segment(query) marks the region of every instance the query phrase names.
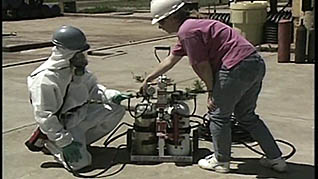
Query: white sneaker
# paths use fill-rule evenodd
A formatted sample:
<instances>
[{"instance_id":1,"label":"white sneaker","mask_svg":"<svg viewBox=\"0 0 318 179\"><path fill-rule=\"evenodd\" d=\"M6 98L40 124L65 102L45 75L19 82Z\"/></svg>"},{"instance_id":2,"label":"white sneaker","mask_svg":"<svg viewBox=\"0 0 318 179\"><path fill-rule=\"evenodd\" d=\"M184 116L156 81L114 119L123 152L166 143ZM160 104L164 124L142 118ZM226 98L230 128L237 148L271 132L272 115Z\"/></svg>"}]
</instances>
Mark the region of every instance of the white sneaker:
<instances>
[{"instance_id":1,"label":"white sneaker","mask_svg":"<svg viewBox=\"0 0 318 179\"><path fill-rule=\"evenodd\" d=\"M199 167L204 168L202 169L212 170L216 172L225 173L229 172L230 168L229 167L229 162L218 162L213 153L212 155L207 156L203 159L200 159L198 163Z\"/></svg>"},{"instance_id":2,"label":"white sneaker","mask_svg":"<svg viewBox=\"0 0 318 179\"><path fill-rule=\"evenodd\" d=\"M273 159L261 158L259 162L260 162L261 165L265 167L270 168L278 172L286 172L287 170L287 165L284 159L280 157L279 158Z\"/></svg>"}]
</instances>

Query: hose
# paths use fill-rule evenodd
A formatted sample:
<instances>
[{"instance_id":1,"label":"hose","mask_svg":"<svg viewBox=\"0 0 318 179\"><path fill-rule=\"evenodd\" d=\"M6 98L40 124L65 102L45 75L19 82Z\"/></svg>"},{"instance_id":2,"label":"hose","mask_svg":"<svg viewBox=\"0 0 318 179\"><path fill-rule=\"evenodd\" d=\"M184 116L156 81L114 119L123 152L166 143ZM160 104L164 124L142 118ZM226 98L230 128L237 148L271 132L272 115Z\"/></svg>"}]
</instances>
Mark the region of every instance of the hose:
<instances>
[{"instance_id":1,"label":"hose","mask_svg":"<svg viewBox=\"0 0 318 179\"><path fill-rule=\"evenodd\" d=\"M196 97L193 98L194 102L194 108L192 113L190 114L193 115L194 115L196 111L197 108Z\"/></svg>"},{"instance_id":2,"label":"hose","mask_svg":"<svg viewBox=\"0 0 318 179\"><path fill-rule=\"evenodd\" d=\"M115 149L117 149L115 154L108 167L103 170L100 172L96 174L92 175L83 175L76 171L72 169L67 161L65 161L67 166L69 169L70 170L66 169L69 171L76 177L85 178L100 178L112 176L116 174L124 168L126 164L123 164L120 169L110 174L102 176L99 175L102 175L104 173L110 168L114 165L115 165L115 162L114 161L117 157L119 149L124 146L128 146L124 144L122 144L120 145Z\"/></svg>"},{"instance_id":3,"label":"hose","mask_svg":"<svg viewBox=\"0 0 318 179\"><path fill-rule=\"evenodd\" d=\"M198 115L193 114L189 115L187 115L176 112L176 114L181 116L184 117L188 118L193 117L198 118L204 121L204 122L208 120L203 117Z\"/></svg>"},{"instance_id":4,"label":"hose","mask_svg":"<svg viewBox=\"0 0 318 179\"><path fill-rule=\"evenodd\" d=\"M114 160L115 160L118 154L119 149L125 145L127 149L127 145L123 144L122 144L117 147L116 153L110 163L109 166L102 171L96 174L92 175L83 175L78 173L80 172L75 171L72 169L67 161L65 161L68 168L67 170L71 172L74 176L84 178L98 178L111 176L116 174L122 170L125 166L127 164L123 164L120 169L113 173L107 175L101 176L104 173L115 164ZM115 128L107 138L104 143L105 146L109 145L110 143L127 134L127 131L124 132L112 138L112 137L119 129L121 127L124 125L131 127L133 127L133 125L123 122ZM288 154L284 156L281 157L286 160L287 160L293 156L296 152L296 148L290 143L286 141L279 139L274 140L278 142L285 144L292 148L291 152ZM179 115L183 117L189 117L187 118L194 117L203 120L204 124L207 124L208 120L206 117L206 115L202 116L198 115L195 115L195 109L190 115L186 115L176 112ZM257 145L249 146L246 142L240 141L238 141L238 143L243 145L250 150L260 155L265 156L265 154L253 148ZM130 109L130 99L128 99L128 110L131 116L135 118L141 117L146 112L147 108L147 106L145 109L141 114L137 116L133 115ZM202 124L198 121L190 120L190 122L195 123L197 123L197 125L190 126L190 129L196 128L202 126ZM195 105L196 110L196 100L194 101ZM231 116L231 120L233 117L235 120L234 116ZM208 127L208 125L206 125L202 127ZM211 142L212 141L206 140L207 141Z\"/></svg>"},{"instance_id":5,"label":"hose","mask_svg":"<svg viewBox=\"0 0 318 179\"><path fill-rule=\"evenodd\" d=\"M137 116L133 114L132 113L130 109L131 103L130 105L131 101L129 97L128 100L128 111L131 117L135 118L135 119L140 117L144 115L147 110L147 106L145 109L141 114ZM146 106L149 104L145 104Z\"/></svg>"},{"instance_id":6,"label":"hose","mask_svg":"<svg viewBox=\"0 0 318 179\"><path fill-rule=\"evenodd\" d=\"M98 178L111 176L116 174L124 168L126 164L123 164L121 168L115 172L107 175L105 176L98 176L104 173L111 167L115 164L114 161L116 158L118 154L119 149L124 146L128 146L125 144L121 144L115 149L117 149L115 154L108 167L106 168L102 171L96 174L92 175L85 175L79 174L79 172L73 170L70 166L68 162L66 160L65 162L68 168L67 170L71 172L74 176L84 178ZM111 137L116 133L118 129L124 125L126 125L130 127L132 127L134 126L125 122L123 122L115 128L105 141L104 144L106 146L110 143L127 134L127 131L124 132L112 138Z\"/></svg>"},{"instance_id":7,"label":"hose","mask_svg":"<svg viewBox=\"0 0 318 179\"><path fill-rule=\"evenodd\" d=\"M290 153L284 156L281 157L286 160L287 160L292 157L295 153L296 152L296 148L293 145L286 141L279 139L274 140L277 142L283 143L291 147L292 149ZM248 145L244 142L241 142L241 144L242 144L249 149L254 152L260 155L265 156L265 154L255 149Z\"/></svg>"},{"instance_id":8,"label":"hose","mask_svg":"<svg viewBox=\"0 0 318 179\"><path fill-rule=\"evenodd\" d=\"M104 146L106 146L110 143L109 140L111 141L113 141L113 139L110 140L110 139L114 134L115 133L116 133L119 128L124 125L126 125L130 127L132 127L134 126L125 122L122 122L121 124L117 126L107 138L104 143Z\"/></svg>"},{"instance_id":9,"label":"hose","mask_svg":"<svg viewBox=\"0 0 318 179\"><path fill-rule=\"evenodd\" d=\"M292 148L290 153L284 156L281 157L286 160L287 160L293 156L296 152L296 148L290 143L286 141L279 139L277 139L274 141L282 143L286 145L287 145ZM265 156L265 154L259 151L258 151L247 144L246 142L242 142L242 141L238 143L242 144L249 149L254 152L260 155ZM203 120L204 122L208 120L207 119L201 116L197 115L185 115L178 113L178 115L180 115L184 117L195 117ZM194 125L196 126L191 126L191 128L194 128L199 126L201 125ZM232 118L234 118L233 114L231 117ZM252 146L254 147L256 145ZM195 121L190 121L193 122ZM197 122L196 120L195 122Z\"/></svg>"}]
</instances>

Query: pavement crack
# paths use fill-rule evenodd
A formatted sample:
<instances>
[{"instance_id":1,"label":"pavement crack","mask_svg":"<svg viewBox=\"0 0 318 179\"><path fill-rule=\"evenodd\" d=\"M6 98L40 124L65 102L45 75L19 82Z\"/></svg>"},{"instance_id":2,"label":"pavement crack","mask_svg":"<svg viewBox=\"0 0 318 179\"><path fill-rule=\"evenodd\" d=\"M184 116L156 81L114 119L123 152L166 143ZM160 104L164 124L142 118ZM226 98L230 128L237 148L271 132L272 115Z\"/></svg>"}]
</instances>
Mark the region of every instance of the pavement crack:
<instances>
[{"instance_id":1,"label":"pavement crack","mask_svg":"<svg viewBox=\"0 0 318 179\"><path fill-rule=\"evenodd\" d=\"M2 134L6 134L17 131L18 130L32 126L36 125L38 123L35 122L33 123L32 123L21 126L11 129L10 129L6 131L2 132Z\"/></svg>"}]
</instances>

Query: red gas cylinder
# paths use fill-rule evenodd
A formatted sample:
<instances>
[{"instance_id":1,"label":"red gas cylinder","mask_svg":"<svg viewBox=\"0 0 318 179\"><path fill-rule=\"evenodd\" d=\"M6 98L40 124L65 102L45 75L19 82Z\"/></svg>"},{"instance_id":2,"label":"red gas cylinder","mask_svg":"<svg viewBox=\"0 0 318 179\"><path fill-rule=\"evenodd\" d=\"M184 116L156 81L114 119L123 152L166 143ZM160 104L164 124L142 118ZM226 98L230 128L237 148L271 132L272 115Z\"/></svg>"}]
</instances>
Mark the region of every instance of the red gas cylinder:
<instances>
[{"instance_id":1,"label":"red gas cylinder","mask_svg":"<svg viewBox=\"0 0 318 179\"><path fill-rule=\"evenodd\" d=\"M308 50L308 63L312 63L315 62L315 30L316 29L312 28L310 29L309 30L309 35Z\"/></svg>"},{"instance_id":2,"label":"red gas cylinder","mask_svg":"<svg viewBox=\"0 0 318 179\"><path fill-rule=\"evenodd\" d=\"M301 23L299 27L296 30L296 34L295 51L295 62L298 63L304 63L306 59L306 48L307 30L305 26L304 27L303 19L301 19Z\"/></svg>"},{"instance_id":3,"label":"red gas cylinder","mask_svg":"<svg viewBox=\"0 0 318 179\"><path fill-rule=\"evenodd\" d=\"M292 39L292 22L289 20L281 20L279 21L278 30L278 61L279 63L290 62L290 46Z\"/></svg>"}]
</instances>

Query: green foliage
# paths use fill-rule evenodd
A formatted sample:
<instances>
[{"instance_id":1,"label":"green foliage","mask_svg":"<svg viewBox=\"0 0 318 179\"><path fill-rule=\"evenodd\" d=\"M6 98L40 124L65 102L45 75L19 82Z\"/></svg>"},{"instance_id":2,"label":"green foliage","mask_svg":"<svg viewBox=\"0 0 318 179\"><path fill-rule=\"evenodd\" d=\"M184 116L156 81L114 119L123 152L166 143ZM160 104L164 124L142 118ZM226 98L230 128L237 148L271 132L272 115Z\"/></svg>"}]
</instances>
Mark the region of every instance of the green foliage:
<instances>
[{"instance_id":1,"label":"green foliage","mask_svg":"<svg viewBox=\"0 0 318 179\"><path fill-rule=\"evenodd\" d=\"M200 92L204 91L205 86L203 82L204 81L198 80L194 80L193 84L192 84L191 88L185 88L185 91L188 92Z\"/></svg>"},{"instance_id":2,"label":"green foliage","mask_svg":"<svg viewBox=\"0 0 318 179\"><path fill-rule=\"evenodd\" d=\"M193 84L194 90L201 91L202 91L204 87L204 83L200 80L195 80Z\"/></svg>"},{"instance_id":3,"label":"green foliage","mask_svg":"<svg viewBox=\"0 0 318 179\"><path fill-rule=\"evenodd\" d=\"M147 76L147 74L145 71L144 75L135 75L132 71L131 73L133 77L133 80L134 78L137 83L142 83Z\"/></svg>"}]
</instances>

